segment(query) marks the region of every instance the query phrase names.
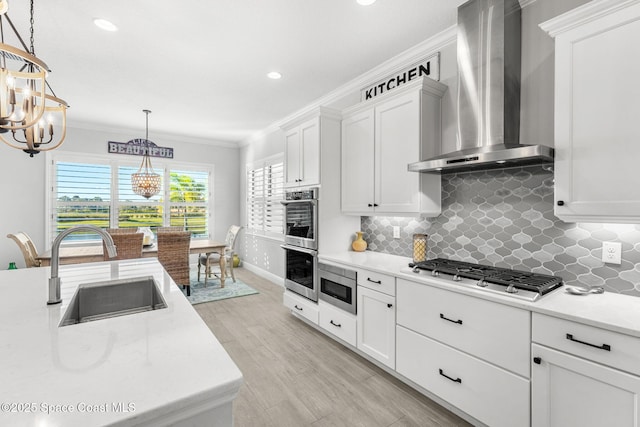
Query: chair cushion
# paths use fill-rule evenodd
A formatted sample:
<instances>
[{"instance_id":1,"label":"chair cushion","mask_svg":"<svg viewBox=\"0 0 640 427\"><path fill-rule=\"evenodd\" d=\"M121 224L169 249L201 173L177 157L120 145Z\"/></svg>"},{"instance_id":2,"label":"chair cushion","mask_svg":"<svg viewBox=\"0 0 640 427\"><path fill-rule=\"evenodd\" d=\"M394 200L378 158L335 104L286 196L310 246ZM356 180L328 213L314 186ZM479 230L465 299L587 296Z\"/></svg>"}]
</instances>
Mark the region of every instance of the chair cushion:
<instances>
[{"instance_id":1,"label":"chair cushion","mask_svg":"<svg viewBox=\"0 0 640 427\"><path fill-rule=\"evenodd\" d=\"M210 254L209 259L210 264L214 264L219 263L220 257L221 256L217 253L214 253ZM202 265L206 265L207 261L207 257L204 253L199 256L199 263Z\"/></svg>"}]
</instances>

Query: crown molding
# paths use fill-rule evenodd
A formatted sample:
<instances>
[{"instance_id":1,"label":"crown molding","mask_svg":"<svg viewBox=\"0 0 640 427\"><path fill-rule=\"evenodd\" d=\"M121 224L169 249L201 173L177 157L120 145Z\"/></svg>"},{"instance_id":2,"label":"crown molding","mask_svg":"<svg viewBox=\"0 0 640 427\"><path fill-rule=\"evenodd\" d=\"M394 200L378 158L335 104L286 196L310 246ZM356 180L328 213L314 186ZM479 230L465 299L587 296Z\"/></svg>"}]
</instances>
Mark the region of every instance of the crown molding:
<instances>
[{"instance_id":1,"label":"crown molding","mask_svg":"<svg viewBox=\"0 0 640 427\"><path fill-rule=\"evenodd\" d=\"M594 0L545 22L538 24L540 28L554 38L558 35L577 27L596 20L630 6L640 3L640 0Z\"/></svg>"},{"instance_id":2,"label":"crown molding","mask_svg":"<svg viewBox=\"0 0 640 427\"><path fill-rule=\"evenodd\" d=\"M519 0L520 5L521 9L525 9L524 8L529 6L537 1L538 0Z\"/></svg>"},{"instance_id":3,"label":"crown molding","mask_svg":"<svg viewBox=\"0 0 640 427\"><path fill-rule=\"evenodd\" d=\"M185 142L189 143L228 148L239 148L239 143L230 141L192 137L182 135L153 131L154 139L176 142ZM116 128L107 126L103 124L81 121L67 121L67 133L69 133L69 129L79 129L121 134L130 139L135 135L140 133L140 128L132 128L120 127Z\"/></svg>"},{"instance_id":4,"label":"crown molding","mask_svg":"<svg viewBox=\"0 0 640 427\"><path fill-rule=\"evenodd\" d=\"M273 123L266 128L241 141L239 145L243 147L271 132L277 130L302 116L312 115L317 109L325 105L330 105L351 94L359 92L362 88L374 82L379 81L403 66L411 64L428 55L432 54L456 41L457 32L455 24L432 37L410 48L341 86L294 113Z\"/></svg>"}]
</instances>

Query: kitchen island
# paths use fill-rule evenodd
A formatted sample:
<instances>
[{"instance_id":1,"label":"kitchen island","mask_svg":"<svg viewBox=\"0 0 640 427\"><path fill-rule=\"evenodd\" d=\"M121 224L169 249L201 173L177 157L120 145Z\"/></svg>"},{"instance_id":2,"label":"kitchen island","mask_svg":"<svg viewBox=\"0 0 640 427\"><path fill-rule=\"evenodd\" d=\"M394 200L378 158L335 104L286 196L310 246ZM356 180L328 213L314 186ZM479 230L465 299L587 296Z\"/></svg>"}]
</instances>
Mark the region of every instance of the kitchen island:
<instances>
[{"instance_id":1,"label":"kitchen island","mask_svg":"<svg viewBox=\"0 0 640 427\"><path fill-rule=\"evenodd\" d=\"M232 426L232 404L242 382L242 374L218 341L156 259L138 259L64 266L60 268L62 304L47 306L47 284L50 268L35 268L0 272L0 376L2 384L0 391L0 425L7 426L170 425ZM147 276L152 276L166 303L166 308L61 327L60 322L79 284Z\"/></svg>"}]
</instances>

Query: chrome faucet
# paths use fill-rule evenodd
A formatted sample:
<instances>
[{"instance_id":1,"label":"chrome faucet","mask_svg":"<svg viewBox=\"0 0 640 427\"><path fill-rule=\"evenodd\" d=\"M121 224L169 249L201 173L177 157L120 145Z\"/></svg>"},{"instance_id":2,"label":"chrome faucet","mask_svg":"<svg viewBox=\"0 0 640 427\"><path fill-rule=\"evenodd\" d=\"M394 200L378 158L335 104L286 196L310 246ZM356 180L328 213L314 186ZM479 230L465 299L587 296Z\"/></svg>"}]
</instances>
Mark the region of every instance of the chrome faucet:
<instances>
[{"instance_id":1,"label":"chrome faucet","mask_svg":"<svg viewBox=\"0 0 640 427\"><path fill-rule=\"evenodd\" d=\"M59 264L59 248L62 241L68 235L78 231L90 231L99 234L102 238L105 244L108 255L111 258L115 257L117 253L116 247L110 235L104 230L92 225L83 225L79 226L75 226L63 231L57 236L52 245L51 252L51 276L49 280L49 299L47 303L49 305L57 304L61 302L61 282L58 276Z\"/></svg>"}]
</instances>

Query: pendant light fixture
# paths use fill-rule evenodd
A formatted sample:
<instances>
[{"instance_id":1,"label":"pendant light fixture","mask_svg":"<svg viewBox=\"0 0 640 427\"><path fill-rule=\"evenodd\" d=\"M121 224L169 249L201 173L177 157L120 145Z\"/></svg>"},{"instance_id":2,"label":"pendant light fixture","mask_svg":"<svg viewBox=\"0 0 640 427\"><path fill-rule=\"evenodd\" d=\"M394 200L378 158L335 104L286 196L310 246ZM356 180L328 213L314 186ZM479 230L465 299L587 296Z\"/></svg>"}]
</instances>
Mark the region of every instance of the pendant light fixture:
<instances>
[{"instance_id":1,"label":"pendant light fixture","mask_svg":"<svg viewBox=\"0 0 640 427\"><path fill-rule=\"evenodd\" d=\"M148 117L151 111L146 109L142 111L146 114L146 133L144 141L144 156L138 172L131 175L132 189L135 193L148 199L153 196L159 193L161 186L161 179L160 175L155 173L152 167L149 152L148 127Z\"/></svg>"},{"instance_id":2,"label":"pendant light fixture","mask_svg":"<svg viewBox=\"0 0 640 427\"><path fill-rule=\"evenodd\" d=\"M34 1L30 0L30 47L28 48L7 14L8 5L6 0L0 0L0 140L11 147L22 150L32 157L39 152L55 149L64 141L66 134L66 111L69 104L56 96L46 79L50 70L44 62L35 56L34 43ZM4 27L9 27L13 32L7 31L7 36L13 35L22 48L18 48L6 43ZM54 122L60 128L58 132L54 132Z\"/></svg>"}]
</instances>

